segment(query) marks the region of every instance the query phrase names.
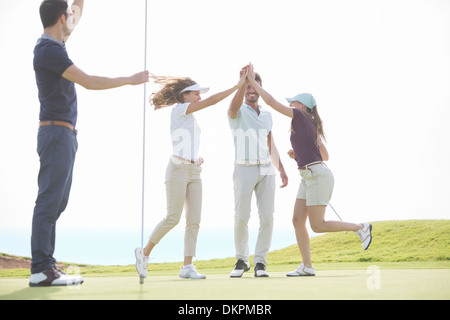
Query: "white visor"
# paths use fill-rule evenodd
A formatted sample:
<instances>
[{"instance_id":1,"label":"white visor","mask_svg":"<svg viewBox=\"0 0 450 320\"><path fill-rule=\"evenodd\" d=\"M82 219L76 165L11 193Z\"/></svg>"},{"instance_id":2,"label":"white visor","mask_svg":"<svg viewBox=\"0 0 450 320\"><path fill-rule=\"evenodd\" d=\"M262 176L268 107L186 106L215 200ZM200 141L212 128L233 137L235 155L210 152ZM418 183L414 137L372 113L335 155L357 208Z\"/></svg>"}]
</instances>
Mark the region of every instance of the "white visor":
<instances>
[{"instance_id":1,"label":"white visor","mask_svg":"<svg viewBox=\"0 0 450 320\"><path fill-rule=\"evenodd\" d=\"M197 84L195 84L193 85L188 87L184 89L179 93L181 93L189 91L200 91L201 94L203 94L209 91L209 88L202 87Z\"/></svg>"}]
</instances>

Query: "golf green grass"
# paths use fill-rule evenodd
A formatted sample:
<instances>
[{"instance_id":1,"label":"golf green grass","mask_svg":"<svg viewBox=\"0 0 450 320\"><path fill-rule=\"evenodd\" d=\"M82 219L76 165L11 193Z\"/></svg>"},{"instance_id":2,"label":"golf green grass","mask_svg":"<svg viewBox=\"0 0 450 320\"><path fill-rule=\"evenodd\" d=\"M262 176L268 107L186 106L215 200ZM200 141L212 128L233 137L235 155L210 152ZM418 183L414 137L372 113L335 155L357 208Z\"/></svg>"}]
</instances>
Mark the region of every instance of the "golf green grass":
<instances>
[{"instance_id":1,"label":"golf green grass","mask_svg":"<svg viewBox=\"0 0 450 320\"><path fill-rule=\"evenodd\" d=\"M287 278L286 273L292 271L298 266L300 254L296 245L281 250L270 252L268 256L270 278L254 278L252 270L239 279L232 279L228 276L235 263L235 258L228 258L194 262L201 272L207 275L207 280L188 280L179 278L178 273L181 263L149 264L149 276L141 286L134 266L98 266L80 265L71 271L81 273L85 281L83 285L75 287L28 288L29 270L24 269L8 270L0 270L0 300L124 300L128 299L165 300L292 300L319 299L349 299L353 300L380 299L435 299L450 300L450 220L411 220L409 221L386 221L373 223L373 242L367 251L363 251L358 237L354 234L332 233L311 239L311 248L316 277Z\"/></svg>"},{"instance_id":2,"label":"golf green grass","mask_svg":"<svg viewBox=\"0 0 450 320\"><path fill-rule=\"evenodd\" d=\"M247 273L240 279L231 279L228 274L208 274L207 280L191 280L181 279L177 276L148 276L143 285L139 285L139 278L135 276L109 277L85 277L85 284L75 287L28 288L28 279L18 279L12 278L0 279L0 300L39 300L43 299L56 300L137 300L141 299L150 300L280 300L339 299L361 300L386 299L441 299L446 300L450 298L450 267L447 263L447 269L409 269L408 263L398 263L395 267L391 266L359 264L347 264L345 270L317 270L316 277L287 278L284 271L271 272L270 278L255 278L251 272Z\"/></svg>"}]
</instances>

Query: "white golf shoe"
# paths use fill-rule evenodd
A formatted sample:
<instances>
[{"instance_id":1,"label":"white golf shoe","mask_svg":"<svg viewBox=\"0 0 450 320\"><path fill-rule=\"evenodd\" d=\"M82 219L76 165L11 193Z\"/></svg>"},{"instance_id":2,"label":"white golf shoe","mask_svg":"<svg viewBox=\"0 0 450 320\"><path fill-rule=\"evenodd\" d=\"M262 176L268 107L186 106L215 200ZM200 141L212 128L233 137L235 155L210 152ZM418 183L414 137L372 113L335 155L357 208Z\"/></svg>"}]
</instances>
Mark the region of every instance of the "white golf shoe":
<instances>
[{"instance_id":1,"label":"white golf shoe","mask_svg":"<svg viewBox=\"0 0 450 320\"><path fill-rule=\"evenodd\" d=\"M179 275L180 278L189 279L206 279L206 275L200 274L198 272L197 268L192 264L191 264L181 268Z\"/></svg>"},{"instance_id":2,"label":"white golf shoe","mask_svg":"<svg viewBox=\"0 0 450 320\"><path fill-rule=\"evenodd\" d=\"M315 276L315 272L314 268L309 268L304 266L302 262L300 265L295 271L287 273L286 276L289 277L310 276Z\"/></svg>"},{"instance_id":3,"label":"white golf shoe","mask_svg":"<svg viewBox=\"0 0 450 320\"><path fill-rule=\"evenodd\" d=\"M137 272L141 278L145 278L147 277L148 271L149 257L144 256L142 248L136 248L135 250L136 264L136 270Z\"/></svg>"},{"instance_id":4,"label":"white golf shoe","mask_svg":"<svg viewBox=\"0 0 450 320\"><path fill-rule=\"evenodd\" d=\"M266 270L266 266L262 263L256 263L254 270L255 272L254 276L257 277L269 277L269 273Z\"/></svg>"},{"instance_id":5,"label":"white golf shoe","mask_svg":"<svg viewBox=\"0 0 450 320\"><path fill-rule=\"evenodd\" d=\"M38 273L31 274L30 278L29 287L38 287L61 286L72 286L81 285L84 281L82 277L78 275L72 276L73 275L68 275L63 272L55 267L53 267L45 271Z\"/></svg>"},{"instance_id":6,"label":"white golf shoe","mask_svg":"<svg viewBox=\"0 0 450 320\"><path fill-rule=\"evenodd\" d=\"M236 264L234 269L233 270L230 274L230 277L233 278L240 278L246 272L250 270L250 266L248 262L241 259L239 259Z\"/></svg>"},{"instance_id":7,"label":"white golf shoe","mask_svg":"<svg viewBox=\"0 0 450 320\"><path fill-rule=\"evenodd\" d=\"M356 232L360 238L362 243L362 248L366 251L371 243L372 239L371 230L372 232L372 225L367 223L364 223L362 229L357 231Z\"/></svg>"}]
</instances>

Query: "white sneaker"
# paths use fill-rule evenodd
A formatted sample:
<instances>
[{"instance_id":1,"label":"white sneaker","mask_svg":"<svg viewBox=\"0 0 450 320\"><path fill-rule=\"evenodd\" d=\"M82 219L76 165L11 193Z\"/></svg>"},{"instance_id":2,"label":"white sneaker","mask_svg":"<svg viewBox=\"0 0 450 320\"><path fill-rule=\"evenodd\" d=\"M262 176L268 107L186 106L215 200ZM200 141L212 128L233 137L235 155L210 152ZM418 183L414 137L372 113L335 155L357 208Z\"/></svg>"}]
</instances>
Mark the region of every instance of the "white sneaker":
<instances>
[{"instance_id":1,"label":"white sneaker","mask_svg":"<svg viewBox=\"0 0 450 320\"><path fill-rule=\"evenodd\" d=\"M286 276L289 277L310 276L315 276L315 272L314 268L309 268L304 266L302 262L300 265L295 271L287 273Z\"/></svg>"},{"instance_id":2,"label":"white sneaker","mask_svg":"<svg viewBox=\"0 0 450 320\"><path fill-rule=\"evenodd\" d=\"M149 257L144 256L142 248L136 248L135 250L136 264L136 270L140 277L142 278L146 278L147 276L148 267L149 261Z\"/></svg>"},{"instance_id":3,"label":"white sneaker","mask_svg":"<svg viewBox=\"0 0 450 320\"><path fill-rule=\"evenodd\" d=\"M31 274L30 278L29 287L37 287L60 286L72 286L81 285L84 281L82 277L78 275L79 276L74 276L68 275L63 272L55 267L39 273Z\"/></svg>"},{"instance_id":4,"label":"white sneaker","mask_svg":"<svg viewBox=\"0 0 450 320\"><path fill-rule=\"evenodd\" d=\"M179 275L180 278L191 279L206 279L206 275L200 274L198 272L197 268L192 264L191 264L181 268Z\"/></svg>"},{"instance_id":5,"label":"white sneaker","mask_svg":"<svg viewBox=\"0 0 450 320\"><path fill-rule=\"evenodd\" d=\"M364 223L362 229L357 231L356 232L360 238L362 243L362 248L366 251L371 243L372 239L371 230L372 232L372 225L367 223Z\"/></svg>"}]
</instances>

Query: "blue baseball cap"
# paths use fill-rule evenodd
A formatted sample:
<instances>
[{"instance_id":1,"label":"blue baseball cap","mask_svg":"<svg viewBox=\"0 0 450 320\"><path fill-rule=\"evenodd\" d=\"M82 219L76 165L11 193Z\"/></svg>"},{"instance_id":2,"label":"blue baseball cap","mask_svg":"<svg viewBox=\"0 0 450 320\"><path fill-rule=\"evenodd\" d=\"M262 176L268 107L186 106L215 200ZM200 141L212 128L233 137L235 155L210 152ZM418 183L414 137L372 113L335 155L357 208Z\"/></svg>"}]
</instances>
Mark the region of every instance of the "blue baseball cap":
<instances>
[{"instance_id":1,"label":"blue baseball cap","mask_svg":"<svg viewBox=\"0 0 450 320\"><path fill-rule=\"evenodd\" d=\"M290 103L294 102L292 101L296 101L300 102L306 106L311 110L317 105L315 99L312 95L307 93L302 93L304 94L299 94L292 98L286 98L286 100Z\"/></svg>"}]
</instances>

